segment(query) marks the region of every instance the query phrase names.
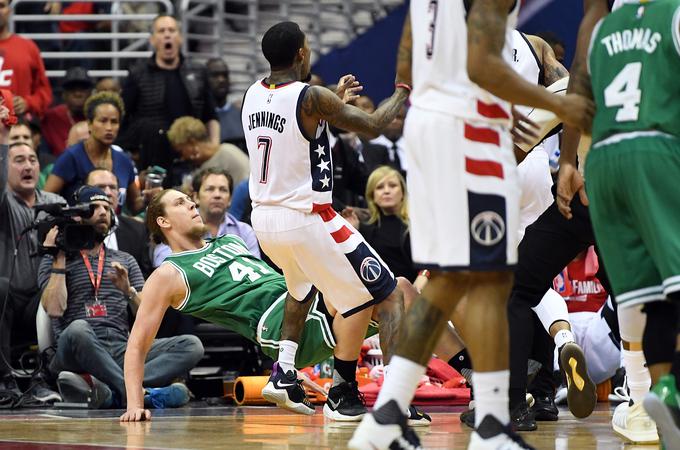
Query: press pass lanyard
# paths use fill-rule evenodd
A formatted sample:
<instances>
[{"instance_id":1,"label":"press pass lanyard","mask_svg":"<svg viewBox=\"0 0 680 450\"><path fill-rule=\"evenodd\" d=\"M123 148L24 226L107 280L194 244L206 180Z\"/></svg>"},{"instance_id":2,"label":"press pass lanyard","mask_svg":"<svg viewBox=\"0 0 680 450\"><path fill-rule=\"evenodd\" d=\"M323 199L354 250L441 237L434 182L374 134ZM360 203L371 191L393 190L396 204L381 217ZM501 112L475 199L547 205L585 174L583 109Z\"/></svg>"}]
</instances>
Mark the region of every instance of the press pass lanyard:
<instances>
[{"instance_id":1,"label":"press pass lanyard","mask_svg":"<svg viewBox=\"0 0 680 450\"><path fill-rule=\"evenodd\" d=\"M98 291L100 287L103 275L104 266L105 258L105 246L102 244L100 247L98 261L96 279L93 270L86 252L82 250L80 252L83 259L85 265L88 271L88 274L94 289L94 295L95 303L99 303L98 296Z\"/></svg>"}]
</instances>

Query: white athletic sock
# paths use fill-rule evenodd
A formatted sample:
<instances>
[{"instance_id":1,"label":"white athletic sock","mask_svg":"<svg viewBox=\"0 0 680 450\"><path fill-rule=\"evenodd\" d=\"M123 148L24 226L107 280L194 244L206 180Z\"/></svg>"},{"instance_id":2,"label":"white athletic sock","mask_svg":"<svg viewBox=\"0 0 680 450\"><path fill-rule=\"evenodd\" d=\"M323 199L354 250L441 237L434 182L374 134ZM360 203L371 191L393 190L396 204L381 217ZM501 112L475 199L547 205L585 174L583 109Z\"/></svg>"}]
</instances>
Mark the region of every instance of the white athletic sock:
<instances>
[{"instance_id":1,"label":"white athletic sock","mask_svg":"<svg viewBox=\"0 0 680 450\"><path fill-rule=\"evenodd\" d=\"M479 372L475 371L472 376L475 393L475 427L478 427L481 422L487 415L491 415L497 418L502 424L506 425L510 423L509 404L509 370L491 372Z\"/></svg>"},{"instance_id":2,"label":"white athletic sock","mask_svg":"<svg viewBox=\"0 0 680 450\"><path fill-rule=\"evenodd\" d=\"M640 403L649 391L651 384L651 377L649 371L646 366L646 362L642 351L631 351L621 349L622 354L623 364L626 370L627 382L631 398L634 403Z\"/></svg>"},{"instance_id":3,"label":"white athletic sock","mask_svg":"<svg viewBox=\"0 0 680 450\"><path fill-rule=\"evenodd\" d=\"M394 355L390 361L390 376L386 377L374 406L374 410L391 400L395 400L402 411L406 411L409 405L412 400L420 380L427 368L405 358Z\"/></svg>"},{"instance_id":4,"label":"white athletic sock","mask_svg":"<svg viewBox=\"0 0 680 450\"><path fill-rule=\"evenodd\" d=\"M565 300L553 289L548 289L538 305L532 308L544 327L544 328L549 334L550 326L557 321L562 321L569 322L569 315Z\"/></svg>"},{"instance_id":5,"label":"white athletic sock","mask_svg":"<svg viewBox=\"0 0 680 450\"><path fill-rule=\"evenodd\" d=\"M296 352L298 348L298 343L290 340L282 340L279 344L279 351L278 362L280 367L286 372L291 370L295 371L295 360Z\"/></svg>"},{"instance_id":6,"label":"white athletic sock","mask_svg":"<svg viewBox=\"0 0 680 450\"><path fill-rule=\"evenodd\" d=\"M573 334L570 330L561 330L556 333L554 339L555 345L558 350L565 344L571 342L575 342Z\"/></svg>"}]
</instances>

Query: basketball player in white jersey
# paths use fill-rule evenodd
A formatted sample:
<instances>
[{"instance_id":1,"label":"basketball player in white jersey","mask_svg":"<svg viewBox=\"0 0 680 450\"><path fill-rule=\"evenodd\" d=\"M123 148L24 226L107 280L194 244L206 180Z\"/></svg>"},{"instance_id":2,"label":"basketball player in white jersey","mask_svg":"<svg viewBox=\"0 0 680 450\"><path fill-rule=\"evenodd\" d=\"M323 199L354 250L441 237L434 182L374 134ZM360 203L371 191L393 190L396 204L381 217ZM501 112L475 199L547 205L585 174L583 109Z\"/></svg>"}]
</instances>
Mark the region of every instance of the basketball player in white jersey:
<instances>
[{"instance_id":1,"label":"basketball player in white jersey","mask_svg":"<svg viewBox=\"0 0 680 450\"><path fill-rule=\"evenodd\" d=\"M407 426L404 414L435 344L453 310L463 296L468 297L464 321L454 324L462 333L473 361L476 408L476 428L469 445L470 449L520 449L528 446L508 428L508 336L505 305L512 282L512 266L516 263L519 195L511 134L511 103L520 103L553 111L565 121L579 128L585 128L593 112L592 104L581 96L558 96L522 79L509 65L511 47L503 45L515 27L520 2L513 0L439 1L413 0L400 45L397 72L404 79L413 72L412 104L405 126L409 173L408 181L414 200L410 214L413 261L431 271L431 280L405 316L395 354L390 364L392 374L383 385L372 414L366 415L349 443L352 449L420 448L418 438Z\"/></svg>"},{"instance_id":2,"label":"basketball player in white jersey","mask_svg":"<svg viewBox=\"0 0 680 450\"><path fill-rule=\"evenodd\" d=\"M381 343L395 342L403 304L394 276L386 265L355 229L331 208L333 171L328 133L328 124L374 137L393 120L408 96L410 86L397 83L394 95L371 115L353 106L345 104L329 89L304 83L310 76L310 49L304 34L294 22L282 22L271 27L262 38L262 50L271 67L270 76L251 85L243 97L242 122L249 153L251 170L249 189L253 205L252 224L263 250L283 271L289 292L286 303L279 355L269 382L262 391L264 397L282 407L308 414L315 413L297 385L294 364L297 347L315 286L339 313L334 330L337 344L334 353L333 386L323 413L336 420L359 420L367 410L360 399L355 376L356 364L368 324L375 304L380 317Z\"/></svg>"}]
</instances>

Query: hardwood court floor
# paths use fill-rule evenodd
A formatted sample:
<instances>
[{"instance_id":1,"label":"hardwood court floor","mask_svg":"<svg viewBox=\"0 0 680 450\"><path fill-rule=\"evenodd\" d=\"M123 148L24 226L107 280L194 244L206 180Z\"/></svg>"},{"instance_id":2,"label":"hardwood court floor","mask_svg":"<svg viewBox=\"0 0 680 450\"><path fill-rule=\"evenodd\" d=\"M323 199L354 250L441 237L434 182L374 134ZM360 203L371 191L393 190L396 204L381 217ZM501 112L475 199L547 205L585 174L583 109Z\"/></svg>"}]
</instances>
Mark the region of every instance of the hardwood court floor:
<instances>
[{"instance_id":1,"label":"hardwood court floor","mask_svg":"<svg viewBox=\"0 0 680 450\"><path fill-rule=\"evenodd\" d=\"M120 411L90 411L46 409L36 410L0 411L0 450L37 449L60 450L155 449L259 449L263 450L286 449L334 449L345 448L355 426L325 424L319 407L315 416L304 416L287 413L273 407L203 407L196 406L156 412L151 422L120 424L117 419ZM560 420L556 422L539 422L539 431L521 434L538 449L558 450L655 450L659 446L636 446L625 444L612 432L610 424L612 408L607 404L600 404L592 416L585 420L577 420L564 409L560 409ZM430 409L434 424L418 432L425 448L452 449L465 449L470 431L458 421L461 407Z\"/></svg>"}]
</instances>

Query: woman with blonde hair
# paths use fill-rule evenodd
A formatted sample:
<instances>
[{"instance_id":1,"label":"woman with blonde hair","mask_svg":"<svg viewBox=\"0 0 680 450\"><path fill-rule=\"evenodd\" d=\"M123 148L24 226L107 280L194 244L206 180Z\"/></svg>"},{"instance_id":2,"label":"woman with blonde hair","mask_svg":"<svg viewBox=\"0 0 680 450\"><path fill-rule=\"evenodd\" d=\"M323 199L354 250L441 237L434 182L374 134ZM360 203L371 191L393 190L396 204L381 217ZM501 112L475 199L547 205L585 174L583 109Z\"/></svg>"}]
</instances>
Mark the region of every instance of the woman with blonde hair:
<instances>
[{"instance_id":1,"label":"woman with blonde hair","mask_svg":"<svg viewBox=\"0 0 680 450\"><path fill-rule=\"evenodd\" d=\"M402 276L411 281L416 280L417 272L413 265L411 254L408 224L408 205L406 183L400 172L389 166L379 166L368 177L365 196L370 214L369 220L365 223L360 223L356 214L350 207L342 214L359 230L366 240L377 252L396 276Z\"/></svg>"}]
</instances>

